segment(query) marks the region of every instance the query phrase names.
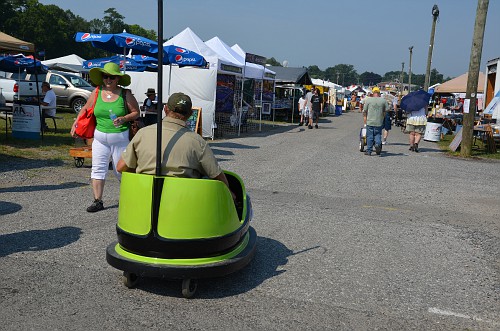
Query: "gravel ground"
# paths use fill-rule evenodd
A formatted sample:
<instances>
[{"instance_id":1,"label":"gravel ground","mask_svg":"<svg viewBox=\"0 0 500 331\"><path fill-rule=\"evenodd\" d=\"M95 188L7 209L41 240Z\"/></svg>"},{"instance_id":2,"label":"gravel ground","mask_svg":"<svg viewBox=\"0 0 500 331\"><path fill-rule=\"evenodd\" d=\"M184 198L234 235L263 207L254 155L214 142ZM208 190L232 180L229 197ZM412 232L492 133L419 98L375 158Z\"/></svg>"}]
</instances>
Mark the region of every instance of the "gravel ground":
<instances>
[{"instance_id":1,"label":"gravel ground","mask_svg":"<svg viewBox=\"0 0 500 331\"><path fill-rule=\"evenodd\" d=\"M289 125L240 138L210 142L223 167L242 175L255 207L253 226L258 233L257 254L247 268L225 278L200 280L195 299L182 299L179 282L145 278L137 289L129 290L121 284L120 272L105 263L105 247L116 239L115 228L119 190L119 182L110 175L105 188L105 210L94 215L84 212L91 199L89 160L81 169L60 161L25 160L17 162L0 159L0 330L114 330L118 329L191 330L219 329L272 330L371 330L375 329L412 330L500 329L500 162L446 157L432 142L421 142L419 154L408 152L408 136L394 127L381 156L366 156L358 151L358 135L362 120L360 113L348 113L341 116L322 119L319 130Z\"/></svg>"}]
</instances>

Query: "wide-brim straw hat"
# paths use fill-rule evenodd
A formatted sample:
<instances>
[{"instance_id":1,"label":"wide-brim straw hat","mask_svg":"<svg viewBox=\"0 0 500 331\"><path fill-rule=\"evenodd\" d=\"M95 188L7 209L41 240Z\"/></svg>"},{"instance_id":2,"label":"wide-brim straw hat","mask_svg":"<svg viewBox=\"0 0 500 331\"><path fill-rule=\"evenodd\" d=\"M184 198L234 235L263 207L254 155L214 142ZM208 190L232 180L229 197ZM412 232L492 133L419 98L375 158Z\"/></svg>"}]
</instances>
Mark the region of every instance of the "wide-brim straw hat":
<instances>
[{"instance_id":1,"label":"wide-brim straw hat","mask_svg":"<svg viewBox=\"0 0 500 331\"><path fill-rule=\"evenodd\" d=\"M131 77L127 74L120 72L120 68L118 64L111 62L107 62L103 68L92 68L89 72L89 76L91 81L97 86L103 85L103 80L102 75L105 74L112 76L119 76L118 85L125 86L130 85L131 81Z\"/></svg>"}]
</instances>

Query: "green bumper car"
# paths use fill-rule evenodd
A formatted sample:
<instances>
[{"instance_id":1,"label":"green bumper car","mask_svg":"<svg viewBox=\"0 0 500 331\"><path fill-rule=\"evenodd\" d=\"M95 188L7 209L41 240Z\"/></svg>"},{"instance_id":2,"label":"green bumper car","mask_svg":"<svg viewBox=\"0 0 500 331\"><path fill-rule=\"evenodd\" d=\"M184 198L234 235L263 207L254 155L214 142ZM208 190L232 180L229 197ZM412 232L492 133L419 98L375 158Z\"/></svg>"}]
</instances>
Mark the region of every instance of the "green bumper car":
<instances>
[{"instance_id":1,"label":"green bumper car","mask_svg":"<svg viewBox=\"0 0 500 331\"><path fill-rule=\"evenodd\" d=\"M250 225L252 214L252 206L241 178L234 173L225 172L232 191L237 196L234 202L228 188L219 180L167 177L130 173L123 173L121 182L117 229L118 241L108 245L106 258L110 265L122 271L124 284L130 288L135 287L141 277L156 277L182 280L182 295L188 299L194 295L197 285L196 280L201 278L218 277L232 273L246 266L253 257L256 245L256 232Z\"/></svg>"}]
</instances>

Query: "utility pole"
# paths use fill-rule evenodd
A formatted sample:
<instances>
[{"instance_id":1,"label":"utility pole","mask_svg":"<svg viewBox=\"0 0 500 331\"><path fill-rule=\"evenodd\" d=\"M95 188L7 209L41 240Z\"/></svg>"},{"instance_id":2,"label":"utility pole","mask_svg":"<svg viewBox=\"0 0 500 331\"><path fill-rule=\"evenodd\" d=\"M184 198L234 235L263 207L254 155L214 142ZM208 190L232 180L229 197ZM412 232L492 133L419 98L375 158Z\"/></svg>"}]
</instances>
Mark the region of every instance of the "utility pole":
<instances>
[{"instance_id":1,"label":"utility pole","mask_svg":"<svg viewBox=\"0 0 500 331\"><path fill-rule=\"evenodd\" d=\"M400 78L400 93L401 97L403 95L404 85L404 62L402 62L402 66Z\"/></svg>"},{"instance_id":2,"label":"utility pole","mask_svg":"<svg viewBox=\"0 0 500 331\"><path fill-rule=\"evenodd\" d=\"M434 5L432 9L433 21L431 32L430 42L429 47L427 62L427 66L424 85L424 91L428 91L430 84L430 76L432 57L433 50L434 44L435 31L436 23L437 20L439 15L439 9L437 5Z\"/></svg>"},{"instance_id":3,"label":"utility pole","mask_svg":"<svg viewBox=\"0 0 500 331\"><path fill-rule=\"evenodd\" d=\"M410 53L409 68L409 76L408 93L412 92L411 91L411 72L412 58L412 54L413 46L410 46L409 49Z\"/></svg>"},{"instance_id":4,"label":"utility pole","mask_svg":"<svg viewBox=\"0 0 500 331\"><path fill-rule=\"evenodd\" d=\"M484 34L488 8L489 4L489 0L478 0L474 30L471 51L466 92L466 100L470 100L468 112L466 112L466 107L464 107L464 112L462 134L461 151L460 153L462 157L470 157L472 148L473 132L474 120L476 112L476 105L478 81L483 44Z\"/></svg>"}]
</instances>

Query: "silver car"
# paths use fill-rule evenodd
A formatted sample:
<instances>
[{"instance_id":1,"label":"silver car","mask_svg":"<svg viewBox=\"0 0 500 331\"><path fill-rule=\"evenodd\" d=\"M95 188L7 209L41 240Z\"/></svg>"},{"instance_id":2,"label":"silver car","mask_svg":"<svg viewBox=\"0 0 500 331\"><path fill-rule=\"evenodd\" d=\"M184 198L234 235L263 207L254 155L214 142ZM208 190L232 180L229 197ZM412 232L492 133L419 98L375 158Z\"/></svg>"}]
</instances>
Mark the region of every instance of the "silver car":
<instances>
[{"instance_id":1,"label":"silver car","mask_svg":"<svg viewBox=\"0 0 500 331\"><path fill-rule=\"evenodd\" d=\"M94 88L86 81L78 75L65 72L55 71L48 71L45 81L48 81L57 98L57 106L71 107L77 114L86 102Z\"/></svg>"}]
</instances>

